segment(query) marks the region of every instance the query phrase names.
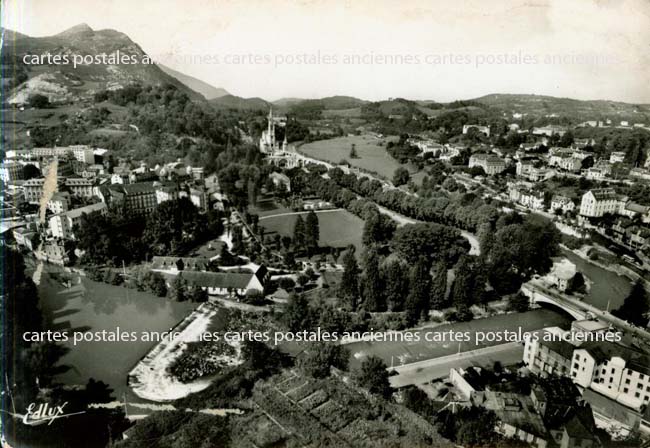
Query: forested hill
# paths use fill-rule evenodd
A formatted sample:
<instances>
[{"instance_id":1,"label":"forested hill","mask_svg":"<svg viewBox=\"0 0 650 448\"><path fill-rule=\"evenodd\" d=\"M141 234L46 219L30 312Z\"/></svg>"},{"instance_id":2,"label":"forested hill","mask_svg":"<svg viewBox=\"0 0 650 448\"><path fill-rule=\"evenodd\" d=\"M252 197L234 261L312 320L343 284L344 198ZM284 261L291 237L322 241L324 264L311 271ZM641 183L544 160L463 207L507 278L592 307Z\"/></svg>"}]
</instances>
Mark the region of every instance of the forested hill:
<instances>
[{"instance_id":1,"label":"forested hill","mask_svg":"<svg viewBox=\"0 0 650 448\"><path fill-rule=\"evenodd\" d=\"M621 102L602 100L581 100L540 95L510 94L490 94L471 100L495 108L508 113L517 113L542 116L551 115L567 116L592 120L609 118L613 121L617 119L636 122L647 122L650 117L650 104L632 104Z\"/></svg>"}]
</instances>

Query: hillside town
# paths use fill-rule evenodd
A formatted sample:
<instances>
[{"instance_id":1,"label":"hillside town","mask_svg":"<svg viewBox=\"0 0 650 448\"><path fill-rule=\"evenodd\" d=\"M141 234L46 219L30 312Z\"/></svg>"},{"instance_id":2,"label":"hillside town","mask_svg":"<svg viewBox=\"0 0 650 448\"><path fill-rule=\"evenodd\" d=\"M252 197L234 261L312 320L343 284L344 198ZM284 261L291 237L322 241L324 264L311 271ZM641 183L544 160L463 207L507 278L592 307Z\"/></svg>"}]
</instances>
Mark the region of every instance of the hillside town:
<instances>
[{"instance_id":1,"label":"hillside town","mask_svg":"<svg viewBox=\"0 0 650 448\"><path fill-rule=\"evenodd\" d=\"M316 448L320 447L403 448L638 448L650 446L650 110L643 45L650 9L642 2L549 1L534 5L524 2L375 2L370 9L354 2L277 2L252 6L244 2L105 2L104 6L9 0L3 4L0 177L1 314L0 446L14 448Z\"/></svg>"},{"instance_id":2,"label":"hillside town","mask_svg":"<svg viewBox=\"0 0 650 448\"><path fill-rule=\"evenodd\" d=\"M395 332L426 322L482 321L551 305L559 308L576 319L569 326L531 327L522 340L488 344L417 360L385 365L392 394L417 413L437 409L438 418L459 418L474 408L490 414L498 438L516 439L537 447L607 446L612 441L650 435L650 365L647 305L633 322L622 312L629 300L617 311L584 302L586 291L596 282L566 258L553 261L550 271L541 271L517 289L495 285L483 292L480 284L464 285L487 297L463 302L458 279L436 299L434 290L424 292L432 304L411 312L410 292L405 304L380 302L363 287L359 294L349 282L366 284L388 236L418 225L403 208L382 206L382 198L356 189L365 183L375 183L378 192L417 197L424 191L409 180L399 185L397 170L392 181L343 161L338 164L312 157L280 136L288 120L269 111L258 145L265 177L258 182L259 190L248 181L244 203L240 193L246 182L180 160L151 166L147 161L117 158L108 150L82 144L7 151L2 166L5 243L38 261L75 273L121 287L142 289L180 301L198 302L199 306L176 327L189 338L196 337L215 313L213 306L256 311L300 312L299 321L288 328L305 330L309 306L300 300L337 295L339 306L320 313L388 310L396 317L406 306L406 314L398 321L378 324ZM399 140L412 147L415 162L445 170L442 189L463 191L493 206L496 214L540 217L553 225L565 248L596 264L642 283L649 269L650 208L636 190L642 185L644 168L630 167L625 151L596 155L593 139L566 138L575 130L567 128L534 129L517 150L506 150L486 141L491 132L489 125L464 125L458 143L445 143L417 134ZM182 345L162 341L128 373L129 383L137 396L154 401L180 399L207 386L200 377L223 368L223 361L197 364L194 353L179 356ZM359 269L353 247L321 245L323 230L318 227L326 213L347 210L365 219L362 277L353 279ZM147 221L142 239L150 242L148 248L131 247L129 255L96 246L114 220ZM289 237L265 231L264 223L286 216L297 218ZM345 199L338 190L324 191L336 185L349 186L366 205ZM492 244L478 227L474 252L474 258ZM160 225L179 225L180 234L147 235ZM377 282L394 287L390 269L384 262ZM230 345L226 364L241 364L238 345ZM452 268L458 277L463 262L471 275L478 270L461 257ZM379 133L356 131L357 138L384 139ZM463 142L463 136L478 131L479 144ZM199 348L197 354L225 347ZM232 199L224 189L240 195Z\"/></svg>"}]
</instances>

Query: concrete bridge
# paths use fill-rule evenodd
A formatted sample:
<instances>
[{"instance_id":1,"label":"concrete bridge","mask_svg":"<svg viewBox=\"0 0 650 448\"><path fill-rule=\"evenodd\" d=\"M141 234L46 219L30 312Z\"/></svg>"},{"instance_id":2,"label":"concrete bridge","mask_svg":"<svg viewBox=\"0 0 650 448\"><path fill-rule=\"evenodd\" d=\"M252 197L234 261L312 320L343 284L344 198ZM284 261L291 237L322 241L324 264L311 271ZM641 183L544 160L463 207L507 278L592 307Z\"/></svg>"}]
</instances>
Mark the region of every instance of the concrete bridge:
<instances>
[{"instance_id":1,"label":"concrete bridge","mask_svg":"<svg viewBox=\"0 0 650 448\"><path fill-rule=\"evenodd\" d=\"M550 289L538 280L532 280L522 285L521 292L529 298L531 304L550 304L563 310L572 316L575 320L580 320L596 318L601 321L606 322L620 330L640 337L650 342L650 334L646 329L635 326L617 317L606 311L584 302L563 294L558 291Z\"/></svg>"},{"instance_id":2,"label":"concrete bridge","mask_svg":"<svg viewBox=\"0 0 650 448\"><path fill-rule=\"evenodd\" d=\"M558 291L554 291L534 279L522 285L521 292L529 298L531 304L539 304L543 303L552 305L561 309L572 316L575 320L583 320L588 318L592 314L601 310L575 299L570 298L562 294Z\"/></svg>"}]
</instances>

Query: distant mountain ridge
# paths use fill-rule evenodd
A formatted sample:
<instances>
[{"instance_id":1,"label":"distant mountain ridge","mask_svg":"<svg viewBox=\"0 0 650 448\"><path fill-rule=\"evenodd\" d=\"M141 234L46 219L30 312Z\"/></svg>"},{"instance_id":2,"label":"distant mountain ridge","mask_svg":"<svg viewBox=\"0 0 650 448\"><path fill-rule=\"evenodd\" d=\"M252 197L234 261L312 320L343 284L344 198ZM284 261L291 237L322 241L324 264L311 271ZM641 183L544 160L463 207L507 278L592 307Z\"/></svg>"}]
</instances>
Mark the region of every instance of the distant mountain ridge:
<instances>
[{"instance_id":1,"label":"distant mountain ridge","mask_svg":"<svg viewBox=\"0 0 650 448\"><path fill-rule=\"evenodd\" d=\"M204 96L208 100L230 95L230 93L224 89L219 87L215 87L210 84L188 75L170 68L164 65L159 63L158 66L166 73L181 82L188 87Z\"/></svg>"},{"instance_id":2,"label":"distant mountain ridge","mask_svg":"<svg viewBox=\"0 0 650 448\"><path fill-rule=\"evenodd\" d=\"M581 100L543 95L525 94L489 94L472 100L503 111L507 113L524 113L538 115L547 115L552 114L590 117L602 117L607 116L612 118L619 116L644 118L645 115L650 114L650 104L634 104L616 101L604 100Z\"/></svg>"},{"instance_id":3,"label":"distant mountain ridge","mask_svg":"<svg viewBox=\"0 0 650 448\"><path fill-rule=\"evenodd\" d=\"M391 98L379 101L369 101L350 96L340 95L309 99L289 97L271 101L258 97L243 98L208 83L165 66L153 64L83 65L74 68L70 65L32 65L23 63L23 56L47 54L58 55L93 55L118 53L142 58L147 54L124 33L111 29L95 30L83 23L51 36L33 37L8 29L2 29L3 38L2 59L4 77L2 81L6 101L15 104L25 103L30 95L37 93L47 96L51 102L60 103L83 99L102 89L116 89L133 82L153 85L172 84L195 100L209 100L214 107L248 110L267 110L274 105L283 113L302 106L335 111L369 107L385 115L409 114L416 110L430 116L434 116L444 112L449 104L430 100L413 100L398 98ZM558 115L593 119L607 117L650 122L650 105L603 100L582 100L530 94L489 94L474 99L452 102L453 108L480 109L484 106L499 110L506 114L516 113L539 115Z\"/></svg>"},{"instance_id":4,"label":"distant mountain ridge","mask_svg":"<svg viewBox=\"0 0 650 448\"><path fill-rule=\"evenodd\" d=\"M265 111L271 109L272 104L263 99L258 97L248 98L244 98L230 94L213 99L208 102L215 107L225 109L249 110L260 111Z\"/></svg>"}]
</instances>

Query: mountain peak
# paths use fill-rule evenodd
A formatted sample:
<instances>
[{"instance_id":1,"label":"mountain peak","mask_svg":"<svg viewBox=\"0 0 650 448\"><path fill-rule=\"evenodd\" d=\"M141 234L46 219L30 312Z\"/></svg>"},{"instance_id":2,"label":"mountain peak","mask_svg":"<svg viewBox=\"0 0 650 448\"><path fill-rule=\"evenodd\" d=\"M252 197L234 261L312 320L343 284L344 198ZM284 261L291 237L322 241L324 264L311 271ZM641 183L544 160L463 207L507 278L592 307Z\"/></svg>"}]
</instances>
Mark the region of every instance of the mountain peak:
<instances>
[{"instance_id":1,"label":"mountain peak","mask_svg":"<svg viewBox=\"0 0 650 448\"><path fill-rule=\"evenodd\" d=\"M70 28L56 35L59 36L69 36L73 35L89 33L93 33L94 31L89 25L85 23L81 23Z\"/></svg>"}]
</instances>

